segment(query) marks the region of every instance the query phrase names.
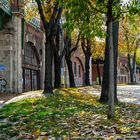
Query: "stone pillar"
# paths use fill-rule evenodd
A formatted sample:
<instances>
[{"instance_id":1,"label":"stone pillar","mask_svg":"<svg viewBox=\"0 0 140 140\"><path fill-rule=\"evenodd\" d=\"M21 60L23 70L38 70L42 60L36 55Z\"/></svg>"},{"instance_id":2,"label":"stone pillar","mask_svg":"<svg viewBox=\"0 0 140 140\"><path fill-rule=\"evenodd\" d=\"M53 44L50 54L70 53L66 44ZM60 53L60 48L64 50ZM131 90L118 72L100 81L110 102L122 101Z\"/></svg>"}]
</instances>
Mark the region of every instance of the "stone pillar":
<instances>
[{"instance_id":1,"label":"stone pillar","mask_svg":"<svg viewBox=\"0 0 140 140\"><path fill-rule=\"evenodd\" d=\"M13 90L14 90L13 92L21 93L22 91L23 82L22 71L22 45L21 47L22 43L22 37L21 39L22 35L21 37L22 33L22 19L20 17L14 16L13 17L13 25L17 25L15 26L14 27L14 28L13 45L12 43L13 47L13 70L12 75L13 73L13 84L14 82L13 87L14 85Z\"/></svg>"},{"instance_id":2,"label":"stone pillar","mask_svg":"<svg viewBox=\"0 0 140 140\"><path fill-rule=\"evenodd\" d=\"M1 73L0 77L1 77L0 81L4 80L6 82L0 82L0 87L2 87L4 88L3 92L18 92L16 93L22 92L22 66L21 43L21 18L13 15L11 19L5 24L3 29L0 32L0 64L4 65L6 68L6 70ZM1 88L0 90L1 92Z\"/></svg>"}]
</instances>

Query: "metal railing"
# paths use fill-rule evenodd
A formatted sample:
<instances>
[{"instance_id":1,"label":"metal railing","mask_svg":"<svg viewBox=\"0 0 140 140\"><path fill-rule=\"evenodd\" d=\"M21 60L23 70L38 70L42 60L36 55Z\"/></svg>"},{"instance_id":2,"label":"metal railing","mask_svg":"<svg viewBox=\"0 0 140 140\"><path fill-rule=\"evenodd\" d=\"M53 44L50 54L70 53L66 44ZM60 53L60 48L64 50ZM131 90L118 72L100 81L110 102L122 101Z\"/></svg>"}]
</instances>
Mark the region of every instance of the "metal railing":
<instances>
[{"instance_id":1,"label":"metal railing","mask_svg":"<svg viewBox=\"0 0 140 140\"><path fill-rule=\"evenodd\" d=\"M0 0L0 8L4 10L7 14L11 15L11 7L10 0Z\"/></svg>"}]
</instances>

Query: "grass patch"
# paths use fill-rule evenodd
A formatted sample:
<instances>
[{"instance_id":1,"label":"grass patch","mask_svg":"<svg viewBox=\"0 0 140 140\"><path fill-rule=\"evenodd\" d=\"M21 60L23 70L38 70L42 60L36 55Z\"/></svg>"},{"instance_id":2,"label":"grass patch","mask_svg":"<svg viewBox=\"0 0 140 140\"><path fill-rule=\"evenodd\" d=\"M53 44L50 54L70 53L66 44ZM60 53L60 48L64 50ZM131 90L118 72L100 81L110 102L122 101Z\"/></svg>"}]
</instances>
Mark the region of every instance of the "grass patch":
<instances>
[{"instance_id":1,"label":"grass patch","mask_svg":"<svg viewBox=\"0 0 140 140\"><path fill-rule=\"evenodd\" d=\"M4 139L6 140L10 138L19 139L36 139L39 137L52 137L75 138L85 138L106 139L127 138L129 139L138 138L140 133L140 113L139 106L130 104L123 103L119 103L116 107L116 116L114 120L107 120L106 113L107 115L107 105L98 103L97 97L92 95L79 92L78 88L70 88L68 89L55 90L54 96L44 97L40 98L26 99L22 101L9 104L0 109L0 139Z\"/></svg>"}]
</instances>

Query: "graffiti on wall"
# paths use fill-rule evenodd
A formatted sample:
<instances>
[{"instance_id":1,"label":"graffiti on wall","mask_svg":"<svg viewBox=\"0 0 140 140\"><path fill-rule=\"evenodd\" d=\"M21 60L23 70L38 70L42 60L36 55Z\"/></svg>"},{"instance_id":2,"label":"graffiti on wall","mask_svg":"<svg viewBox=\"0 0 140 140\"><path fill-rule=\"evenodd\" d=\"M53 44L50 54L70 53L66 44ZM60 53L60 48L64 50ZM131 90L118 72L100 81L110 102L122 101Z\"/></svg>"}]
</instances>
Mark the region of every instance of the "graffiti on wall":
<instances>
[{"instance_id":1,"label":"graffiti on wall","mask_svg":"<svg viewBox=\"0 0 140 140\"><path fill-rule=\"evenodd\" d=\"M3 72L7 70L7 69L6 65L2 64L0 64L0 70L1 74L0 79L0 92L6 92L7 81L6 80L3 76Z\"/></svg>"},{"instance_id":2,"label":"graffiti on wall","mask_svg":"<svg viewBox=\"0 0 140 140\"><path fill-rule=\"evenodd\" d=\"M0 77L0 92L6 92L7 81L6 80L4 77Z\"/></svg>"}]
</instances>

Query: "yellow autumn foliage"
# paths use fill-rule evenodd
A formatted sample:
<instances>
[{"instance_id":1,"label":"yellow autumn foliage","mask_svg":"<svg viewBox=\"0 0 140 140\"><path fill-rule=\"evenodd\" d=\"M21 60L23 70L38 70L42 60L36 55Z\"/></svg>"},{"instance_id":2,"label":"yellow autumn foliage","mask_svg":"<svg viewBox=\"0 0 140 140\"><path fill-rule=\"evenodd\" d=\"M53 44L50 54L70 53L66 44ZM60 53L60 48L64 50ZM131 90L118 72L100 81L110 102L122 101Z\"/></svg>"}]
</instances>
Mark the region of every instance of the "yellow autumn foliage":
<instances>
[{"instance_id":1,"label":"yellow autumn foliage","mask_svg":"<svg viewBox=\"0 0 140 140\"><path fill-rule=\"evenodd\" d=\"M25 19L28 20L32 19L34 17L38 17L39 19L39 15L37 6L36 2L32 2L32 0L24 0L26 1L22 4L26 7L24 7L25 11ZM53 12L54 6L56 2L56 0L49 0L51 1L43 2L42 3L42 7L46 20L49 21L51 16Z\"/></svg>"},{"instance_id":2,"label":"yellow autumn foliage","mask_svg":"<svg viewBox=\"0 0 140 140\"><path fill-rule=\"evenodd\" d=\"M138 38L140 38L139 32L140 34L140 28L139 26L140 22L140 18L137 16L135 16L133 20L133 22L129 19L127 18L129 17L124 17L124 18L120 23L119 38L119 53L122 55L127 55L129 53L131 55L133 55L134 52L137 48L138 47L136 42Z\"/></svg>"},{"instance_id":3,"label":"yellow autumn foliage","mask_svg":"<svg viewBox=\"0 0 140 140\"><path fill-rule=\"evenodd\" d=\"M106 43L102 40L92 40L92 57L94 60L99 59L103 60L104 58L105 44Z\"/></svg>"}]
</instances>

